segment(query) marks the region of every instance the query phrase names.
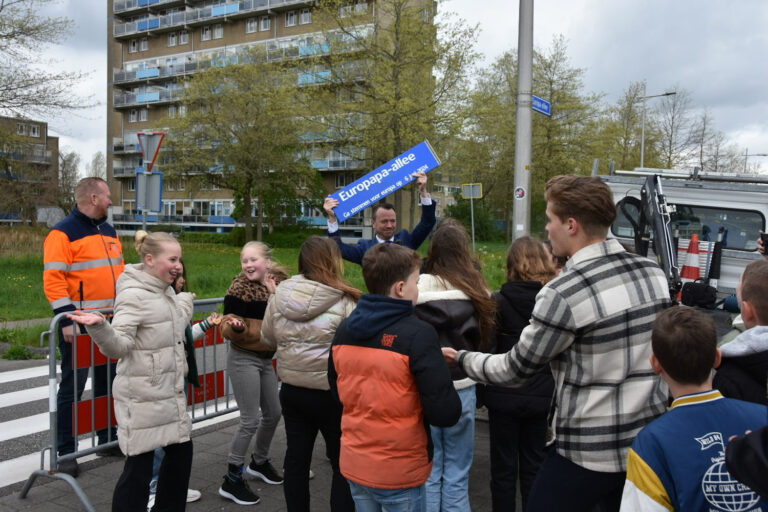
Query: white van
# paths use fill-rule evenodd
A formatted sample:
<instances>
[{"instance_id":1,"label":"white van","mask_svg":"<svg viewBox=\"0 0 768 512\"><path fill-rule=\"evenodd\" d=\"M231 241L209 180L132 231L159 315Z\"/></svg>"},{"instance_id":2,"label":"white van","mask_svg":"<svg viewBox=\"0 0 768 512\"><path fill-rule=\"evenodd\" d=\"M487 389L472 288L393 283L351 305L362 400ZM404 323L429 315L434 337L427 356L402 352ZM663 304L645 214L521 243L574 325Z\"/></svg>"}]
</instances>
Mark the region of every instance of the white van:
<instances>
[{"instance_id":1,"label":"white van","mask_svg":"<svg viewBox=\"0 0 768 512\"><path fill-rule=\"evenodd\" d=\"M692 234L698 234L700 241L699 265L701 277L707 278L709 270L713 246L720 228L724 228L722 259L717 289L720 296L734 294L741 274L748 263L763 256L757 252L757 241L761 230L765 232L768 215L768 176L698 174L695 169L692 173L654 169L637 169L633 171L616 171L614 175L600 176L611 188L616 203L626 196L640 198L641 190L648 175L659 175L667 204L675 205L676 212L671 213L671 229L679 231L678 260L677 264L680 269L686 261L688 245ZM634 229L620 208L609 235L634 248ZM626 209L632 215L633 209Z\"/></svg>"}]
</instances>

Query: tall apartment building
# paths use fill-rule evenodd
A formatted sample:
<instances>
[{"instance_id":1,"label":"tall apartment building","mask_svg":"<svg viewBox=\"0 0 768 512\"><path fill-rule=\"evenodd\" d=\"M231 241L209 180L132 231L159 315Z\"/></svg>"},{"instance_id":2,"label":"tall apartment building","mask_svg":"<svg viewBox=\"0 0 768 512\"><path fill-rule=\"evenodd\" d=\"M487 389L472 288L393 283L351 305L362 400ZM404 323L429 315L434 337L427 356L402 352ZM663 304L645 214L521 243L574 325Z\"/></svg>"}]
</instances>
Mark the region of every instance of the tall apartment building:
<instances>
[{"instance_id":1,"label":"tall apartment building","mask_svg":"<svg viewBox=\"0 0 768 512\"><path fill-rule=\"evenodd\" d=\"M16 117L0 117L0 173L4 182L0 194L0 223L14 223L35 219L40 221L44 208L56 204L55 194L58 187L59 155L59 138L48 135L48 123Z\"/></svg>"},{"instance_id":2,"label":"tall apartment building","mask_svg":"<svg viewBox=\"0 0 768 512\"><path fill-rule=\"evenodd\" d=\"M272 58L301 58L322 50L318 23L313 23L313 2L305 0L109 0L108 103L108 138L107 171L112 188L114 221L118 228L130 230L141 224L142 218L136 211L135 193L136 183L135 175L141 156L137 133L163 130L166 118L186 114L178 102L184 90L180 79L213 67L236 63L254 46L261 45ZM150 222L183 224L185 229L227 231L236 223L230 216L234 206L231 191L211 189L198 191L192 198L187 182L178 180L165 180L163 191L163 212L149 217ZM352 158L321 143L309 149L313 167L321 172L326 189L330 191L347 184L366 172L363 161ZM325 224L321 211L308 208L299 214L299 220L318 225ZM368 2L357 0L350 8L364 14L373 10ZM359 217L345 226L360 229L363 219ZM313 76L298 76L299 84L311 83Z\"/></svg>"}]
</instances>

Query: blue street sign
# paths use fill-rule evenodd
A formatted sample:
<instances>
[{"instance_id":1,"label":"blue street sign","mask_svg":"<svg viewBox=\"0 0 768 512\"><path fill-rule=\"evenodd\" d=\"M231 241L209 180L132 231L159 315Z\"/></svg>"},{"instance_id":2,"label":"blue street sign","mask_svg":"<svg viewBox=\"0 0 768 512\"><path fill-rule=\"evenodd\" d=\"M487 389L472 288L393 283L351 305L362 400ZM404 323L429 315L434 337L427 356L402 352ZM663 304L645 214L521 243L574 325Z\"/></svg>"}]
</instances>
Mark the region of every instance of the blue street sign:
<instances>
[{"instance_id":1,"label":"blue street sign","mask_svg":"<svg viewBox=\"0 0 768 512\"><path fill-rule=\"evenodd\" d=\"M340 223L355 214L406 185L414 179L411 175L416 172L428 172L440 165L440 161L428 141L424 141L344 188L329 196L338 200L339 204L334 210Z\"/></svg>"},{"instance_id":2,"label":"blue street sign","mask_svg":"<svg viewBox=\"0 0 768 512\"><path fill-rule=\"evenodd\" d=\"M543 99L532 94L532 109L545 115L550 116L551 114L551 106L550 102Z\"/></svg>"}]
</instances>

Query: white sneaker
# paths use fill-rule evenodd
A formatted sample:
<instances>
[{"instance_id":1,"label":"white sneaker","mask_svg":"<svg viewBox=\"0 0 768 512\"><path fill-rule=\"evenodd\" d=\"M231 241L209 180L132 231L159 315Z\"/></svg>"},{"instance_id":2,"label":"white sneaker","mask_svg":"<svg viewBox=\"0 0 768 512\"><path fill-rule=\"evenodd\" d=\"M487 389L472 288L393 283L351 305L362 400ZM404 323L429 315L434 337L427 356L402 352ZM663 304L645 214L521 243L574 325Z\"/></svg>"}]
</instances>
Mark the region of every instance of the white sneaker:
<instances>
[{"instance_id":1,"label":"white sneaker","mask_svg":"<svg viewBox=\"0 0 768 512\"><path fill-rule=\"evenodd\" d=\"M187 492L186 502L191 503L197 501L201 499L201 491L193 489L188 489ZM149 512L154 505L156 496L155 493L150 493L149 498L147 505L147 511Z\"/></svg>"},{"instance_id":2,"label":"white sneaker","mask_svg":"<svg viewBox=\"0 0 768 512\"><path fill-rule=\"evenodd\" d=\"M186 502L189 503L195 502L201 499L201 492L198 490L192 489L188 489L187 491L187 495Z\"/></svg>"}]
</instances>

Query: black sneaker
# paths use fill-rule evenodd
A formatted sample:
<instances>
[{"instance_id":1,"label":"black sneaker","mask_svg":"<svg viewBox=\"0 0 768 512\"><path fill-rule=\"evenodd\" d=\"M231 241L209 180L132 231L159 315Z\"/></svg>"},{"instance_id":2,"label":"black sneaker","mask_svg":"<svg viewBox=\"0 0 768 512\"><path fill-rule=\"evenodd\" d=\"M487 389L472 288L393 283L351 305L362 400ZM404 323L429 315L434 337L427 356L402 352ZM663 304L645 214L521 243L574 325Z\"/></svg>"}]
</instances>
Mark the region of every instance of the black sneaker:
<instances>
[{"instance_id":1,"label":"black sneaker","mask_svg":"<svg viewBox=\"0 0 768 512\"><path fill-rule=\"evenodd\" d=\"M223 483L218 492L222 497L229 499L240 505L253 505L259 503L260 499L259 496L252 492L248 487L244 479L233 482L225 476L223 480Z\"/></svg>"},{"instance_id":2,"label":"black sneaker","mask_svg":"<svg viewBox=\"0 0 768 512\"><path fill-rule=\"evenodd\" d=\"M251 476L260 478L266 483L278 485L283 483L283 478L270 463L268 459L261 464L256 464L252 456L251 462L246 468L246 473Z\"/></svg>"}]
</instances>

